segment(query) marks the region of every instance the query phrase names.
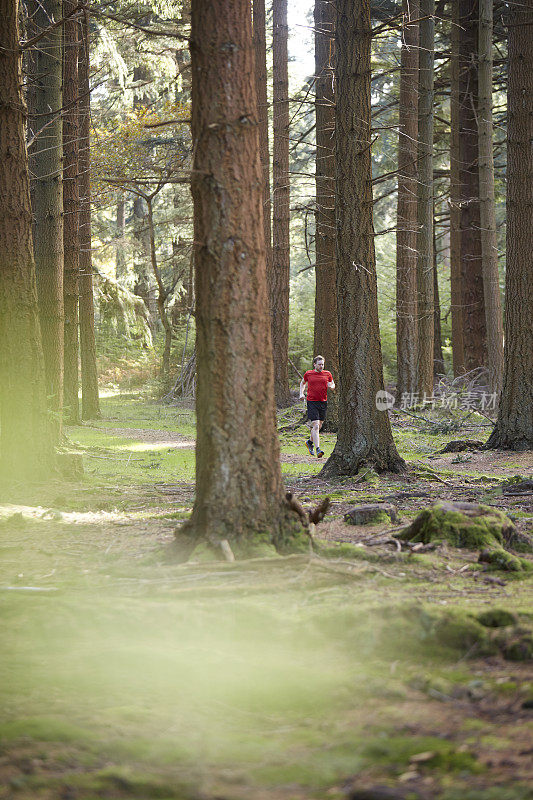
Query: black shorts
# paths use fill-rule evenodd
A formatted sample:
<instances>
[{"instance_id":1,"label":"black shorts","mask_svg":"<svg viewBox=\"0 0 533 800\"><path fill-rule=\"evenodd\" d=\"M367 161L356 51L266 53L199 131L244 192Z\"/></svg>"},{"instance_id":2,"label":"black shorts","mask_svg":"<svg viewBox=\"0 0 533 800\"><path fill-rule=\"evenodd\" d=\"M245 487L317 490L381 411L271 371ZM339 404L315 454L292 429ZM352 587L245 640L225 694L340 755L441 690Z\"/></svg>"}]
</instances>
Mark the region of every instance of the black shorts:
<instances>
[{"instance_id":1,"label":"black shorts","mask_svg":"<svg viewBox=\"0 0 533 800\"><path fill-rule=\"evenodd\" d=\"M327 401L307 401L307 418L311 421L319 420L323 422L326 418L327 406Z\"/></svg>"}]
</instances>

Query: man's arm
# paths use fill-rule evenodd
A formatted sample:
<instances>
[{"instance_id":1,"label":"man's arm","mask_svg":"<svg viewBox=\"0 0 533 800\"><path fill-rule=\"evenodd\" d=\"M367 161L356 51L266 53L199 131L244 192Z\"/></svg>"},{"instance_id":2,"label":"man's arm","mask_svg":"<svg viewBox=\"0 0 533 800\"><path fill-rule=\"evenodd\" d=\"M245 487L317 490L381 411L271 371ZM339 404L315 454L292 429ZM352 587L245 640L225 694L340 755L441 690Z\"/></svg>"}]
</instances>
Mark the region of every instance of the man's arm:
<instances>
[{"instance_id":1,"label":"man's arm","mask_svg":"<svg viewBox=\"0 0 533 800\"><path fill-rule=\"evenodd\" d=\"M302 380L300 384L300 399L305 399L305 396L304 389L307 384L307 380L306 382L302 377Z\"/></svg>"},{"instance_id":2,"label":"man's arm","mask_svg":"<svg viewBox=\"0 0 533 800\"><path fill-rule=\"evenodd\" d=\"M335 385L332 375L331 377L331 381L328 381L327 386L328 389L330 389L334 390L335 389Z\"/></svg>"}]
</instances>

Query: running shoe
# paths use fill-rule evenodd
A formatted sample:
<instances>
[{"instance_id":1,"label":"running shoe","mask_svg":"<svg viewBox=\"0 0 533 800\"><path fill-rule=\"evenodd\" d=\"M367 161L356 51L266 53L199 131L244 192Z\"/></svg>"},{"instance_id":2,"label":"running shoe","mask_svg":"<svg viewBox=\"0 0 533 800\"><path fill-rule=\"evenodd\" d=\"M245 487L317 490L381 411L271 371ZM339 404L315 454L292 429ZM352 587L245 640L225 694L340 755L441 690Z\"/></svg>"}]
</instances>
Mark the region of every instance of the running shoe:
<instances>
[{"instance_id":1,"label":"running shoe","mask_svg":"<svg viewBox=\"0 0 533 800\"><path fill-rule=\"evenodd\" d=\"M309 438L305 443L309 452L311 456L314 456L314 447L313 443Z\"/></svg>"},{"instance_id":2,"label":"running shoe","mask_svg":"<svg viewBox=\"0 0 533 800\"><path fill-rule=\"evenodd\" d=\"M322 458L324 455L324 451L318 448L317 449L316 453L317 457L318 458Z\"/></svg>"}]
</instances>

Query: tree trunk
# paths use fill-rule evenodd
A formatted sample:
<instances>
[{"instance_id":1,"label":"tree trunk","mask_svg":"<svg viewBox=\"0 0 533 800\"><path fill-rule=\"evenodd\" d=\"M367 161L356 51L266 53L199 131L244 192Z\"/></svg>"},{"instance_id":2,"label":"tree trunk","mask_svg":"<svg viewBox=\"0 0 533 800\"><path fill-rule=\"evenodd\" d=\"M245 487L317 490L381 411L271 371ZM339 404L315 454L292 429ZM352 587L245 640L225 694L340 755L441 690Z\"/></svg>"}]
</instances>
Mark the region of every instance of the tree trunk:
<instances>
[{"instance_id":1,"label":"tree trunk","mask_svg":"<svg viewBox=\"0 0 533 800\"><path fill-rule=\"evenodd\" d=\"M418 0L403 0L403 16L399 108L398 173L396 280L396 330L397 352L397 395L416 393L417 349L417 150L418 126L418 74L419 6Z\"/></svg>"},{"instance_id":2,"label":"tree trunk","mask_svg":"<svg viewBox=\"0 0 533 800\"><path fill-rule=\"evenodd\" d=\"M270 542L282 551L301 538L301 531L285 501L280 468L274 403L273 370L268 305L262 199L262 185L250 11L248 0L193 0L191 38L192 76L192 136L196 146L192 179L196 273L197 383L196 405L198 428L196 452L196 497L191 519L185 527L192 544L201 539L216 547L222 540L229 540L239 554L260 541ZM177 534L178 548L186 537Z\"/></svg>"},{"instance_id":3,"label":"tree trunk","mask_svg":"<svg viewBox=\"0 0 533 800\"><path fill-rule=\"evenodd\" d=\"M79 211L78 161L78 18L74 14L66 20L63 27L63 101L65 108L63 116L63 211L64 275L63 292L65 317L64 334L64 396L65 418L69 424L76 425L80 423L78 394L79 388L78 362L79 358L78 335L79 238L78 233ZM76 6L75 0L64 0L63 7L64 14L71 12Z\"/></svg>"},{"instance_id":4,"label":"tree trunk","mask_svg":"<svg viewBox=\"0 0 533 800\"><path fill-rule=\"evenodd\" d=\"M18 1L0 0L0 184L2 188L0 195L0 476L17 481L48 478L53 470L53 451L49 417L47 412L44 367L37 303L35 267L33 258L28 163L24 132L26 109L21 92L22 82L18 24Z\"/></svg>"},{"instance_id":5,"label":"tree trunk","mask_svg":"<svg viewBox=\"0 0 533 800\"><path fill-rule=\"evenodd\" d=\"M290 189L289 166L289 111L288 88L288 45L287 0L273 0L273 217L272 233L273 237L272 257L271 306L272 341L274 366L275 398L278 406L287 406L290 402L288 367L289 303L290 277Z\"/></svg>"},{"instance_id":6,"label":"tree trunk","mask_svg":"<svg viewBox=\"0 0 533 800\"><path fill-rule=\"evenodd\" d=\"M117 227L116 234L115 257L115 270L116 280L119 281L125 277L127 273L127 263L124 249L125 245L126 217L126 203L124 197L117 203L116 218L116 223Z\"/></svg>"},{"instance_id":7,"label":"tree trunk","mask_svg":"<svg viewBox=\"0 0 533 800\"><path fill-rule=\"evenodd\" d=\"M80 207L79 226L80 248L79 262L80 276L79 308L82 399L82 419L91 419L100 417L96 361L92 261L90 171L90 124L89 37L88 13L85 9L82 14L80 42L80 55L78 64L80 99L79 120L80 140L79 144L80 196Z\"/></svg>"},{"instance_id":8,"label":"tree trunk","mask_svg":"<svg viewBox=\"0 0 533 800\"><path fill-rule=\"evenodd\" d=\"M316 130L316 231L315 242L316 264L315 269L316 281L314 335L314 355L323 355L328 370L338 379L338 330L336 284L335 223L335 119L334 64L335 6L328 0L315 0L314 22L315 28L315 98ZM338 428L338 397L331 391L328 400L328 414L323 430L336 432Z\"/></svg>"},{"instance_id":9,"label":"tree trunk","mask_svg":"<svg viewBox=\"0 0 533 800\"><path fill-rule=\"evenodd\" d=\"M465 371L464 360L461 259L460 207L461 197L459 167L459 140L460 136L459 117L459 0L452 0L451 61L450 124L451 128L450 137L450 274L452 341L453 373L456 378Z\"/></svg>"},{"instance_id":10,"label":"tree trunk","mask_svg":"<svg viewBox=\"0 0 533 800\"><path fill-rule=\"evenodd\" d=\"M419 188L418 193L418 230L417 245L418 251L417 274L418 304L418 391L420 398L433 395L434 350L433 243L433 137L434 121L433 117L434 81L434 0L421 0L420 7L419 72L418 145Z\"/></svg>"},{"instance_id":11,"label":"tree trunk","mask_svg":"<svg viewBox=\"0 0 533 800\"><path fill-rule=\"evenodd\" d=\"M253 0L253 32L255 59L255 71L259 126L260 148L260 156L263 173L263 215L266 251L267 283L269 290L272 279L272 237L270 183L269 121L267 87L266 38L266 23L265 0Z\"/></svg>"},{"instance_id":12,"label":"tree trunk","mask_svg":"<svg viewBox=\"0 0 533 800\"><path fill-rule=\"evenodd\" d=\"M334 451L321 472L321 476L354 475L363 464L371 464L379 470L402 471L405 467L394 446L388 413L381 402L384 385L378 316L376 266L374 240L370 145L371 45L370 0L339 0L337 5L336 46L337 72L335 117L336 145L337 291L339 330L339 425L337 442Z\"/></svg>"},{"instance_id":13,"label":"tree trunk","mask_svg":"<svg viewBox=\"0 0 533 800\"><path fill-rule=\"evenodd\" d=\"M136 257L134 257L134 268L136 275L136 280L133 292L144 301L148 314L150 332L154 341L157 333L157 322L158 312L154 289L150 277L150 240L143 198L136 195L133 205L134 227L134 237L138 244Z\"/></svg>"},{"instance_id":14,"label":"tree trunk","mask_svg":"<svg viewBox=\"0 0 533 800\"><path fill-rule=\"evenodd\" d=\"M523 4L512 6L509 23L508 56L508 146L507 169L507 248L504 369L503 384L496 426L486 447L525 450L533 448L533 352L531 346L533 339L533 271L531 267L531 253L533 238L533 99L533 0L524 0Z\"/></svg>"},{"instance_id":15,"label":"tree trunk","mask_svg":"<svg viewBox=\"0 0 533 800\"><path fill-rule=\"evenodd\" d=\"M460 216L463 320L463 340L466 371L487 365L485 313L484 309L479 197L478 140L478 83L477 79L478 57L478 0L459 0L459 149Z\"/></svg>"},{"instance_id":16,"label":"tree trunk","mask_svg":"<svg viewBox=\"0 0 533 800\"><path fill-rule=\"evenodd\" d=\"M442 348L441 313L438 280L438 267L435 228L435 224L433 221L433 285L434 307L434 351L433 364L434 378L445 375L444 359Z\"/></svg>"},{"instance_id":17,"label":"tree trunk","mask_svg":"<svg viewBox=\"0 0 533 800\"><path fill-rule=\"evenodd\" d=\"M147 217L150 246L150 255L152 271L158 288L157 306L160 319L165 335L165 341L162 362L161 375L165 380L169 378L170 370L170 361L172 338L172 326L167 314L165 305L168 294L162 282L160 271L158 267L157 260L155 242L155 234L153 218L152 197L144 197L147 203L148 213Z\"/></svg>"},{"instance_id":18,"label":"tree trunk","mask_svg":"<svg viewBox=\"0 0 533 800\"><path fill-rule=\"evenodd\" d=\"M48 401L52 416L56 442L60 439L63 401L64 314L63 291L62 119L60 111L62 107L62 30L60 26L49 30L51 20L59 20L62 15L62 0L29 0L28 11L32 35L47 31L33 52L30 61L33 70L30 80L29 99L31 116L29 126L33 139L29 152L32 181L33 238L40 322Z\"/></svg>"},{"instance_id":19,"label":"tree trunk","mask_svg":"<svg viewBox=\"0 0 533 800\"><path fill-rule=\"evenodd\" d=\"M501 299L499 281L496 227L494 176L492 107L493 60L492 56L493 0L479 0L479 61L478 80L479 100L478 104L479 138L479 187L483 281L486 321L489 377L490 391L500 395L503 372L503 329Z\"/></svg>"}]
</instances>

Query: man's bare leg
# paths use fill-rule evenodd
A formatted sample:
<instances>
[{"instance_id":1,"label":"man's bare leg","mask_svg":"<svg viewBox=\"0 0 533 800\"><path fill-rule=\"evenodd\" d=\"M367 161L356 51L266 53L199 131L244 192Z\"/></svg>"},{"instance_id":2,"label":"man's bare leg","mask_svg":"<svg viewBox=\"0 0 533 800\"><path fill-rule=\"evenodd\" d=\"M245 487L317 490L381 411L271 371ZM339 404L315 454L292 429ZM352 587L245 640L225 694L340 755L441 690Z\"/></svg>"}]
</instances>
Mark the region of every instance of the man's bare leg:
<instances>
[{"instance_id":1,"label":"man's bare leg","mask_svg":"<svg viewBox=\"0 0 533 800\"><path fill-rule=\"evenodd\" d=\"M311 439L316 448L320 450L320 438L319 434L321 423L318 419L311 422Z\"/></svg>"}]
</instances>

